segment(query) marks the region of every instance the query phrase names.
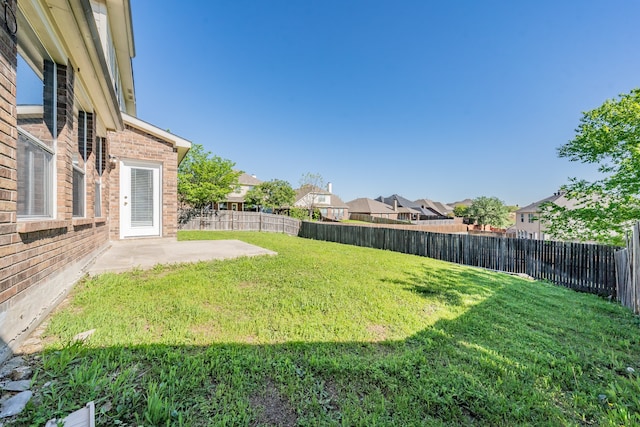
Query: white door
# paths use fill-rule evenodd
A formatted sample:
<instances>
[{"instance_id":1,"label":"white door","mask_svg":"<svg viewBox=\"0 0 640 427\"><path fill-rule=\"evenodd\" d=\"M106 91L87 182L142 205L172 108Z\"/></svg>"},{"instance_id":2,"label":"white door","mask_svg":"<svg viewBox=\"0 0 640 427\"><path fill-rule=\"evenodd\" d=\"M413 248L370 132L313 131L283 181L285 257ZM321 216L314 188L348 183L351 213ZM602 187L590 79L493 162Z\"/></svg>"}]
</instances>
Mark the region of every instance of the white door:
<instances>
[{"instance_id":1,"label":"white door","mask_svg":"<svg viewBox=\"0 0 640 427\"><path fill-rule=\"evenodd\" d=\"M161 203L160 194L160 165L129 161L121 161L120 178L120 238L144 236L160 236L161 225L160 220Z\"/></svg>"}]
</instances>

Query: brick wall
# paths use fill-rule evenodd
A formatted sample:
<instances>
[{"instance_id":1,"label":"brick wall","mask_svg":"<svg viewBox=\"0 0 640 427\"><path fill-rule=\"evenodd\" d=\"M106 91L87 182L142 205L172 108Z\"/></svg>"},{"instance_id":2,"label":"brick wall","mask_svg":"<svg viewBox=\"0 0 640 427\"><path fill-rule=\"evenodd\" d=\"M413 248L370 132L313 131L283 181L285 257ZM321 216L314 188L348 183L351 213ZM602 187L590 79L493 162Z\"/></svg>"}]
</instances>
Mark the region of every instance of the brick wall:
<instances>
[{"instance_id":1,"label":"brick wall","mask_svg":"<svg viewBox=\"0 0 640 427\"><path fill-rule=\"evenodd\" d=\"M80 167L85 167L86 205L85 218L72 218L72 159L78 151L78 116L73 113L73 74L69 66L57 64L46 65L43 99L51 99L54 76L51 70L56 69L58 109L44 108L44 117L20 120L20 126L47 144L53 146L52 113L57 115L56 165L54 170L56 209L55 218L43 220L17 219L17 165L16 154L18 121L16 103L16 41L1 25L0 32L0 361L9 354L65 295L82 275L82 269L108 242L109 237L107 221L103 218L94 218L94 196L95 180L100 178L96 170L95 153L90 153L86 160L77 155ZM109 171L102 174L103 190L103 212L108 213ZM16 7L11 0L8 7Z\"/></svg>"},{"instance_id":2,"label":"brick wall","mask_svg":"<svg viewBox=\"0 0 640 427\"><path fill-rule=\"evenodd\" d=\"M135 160L159 164L161 165L162 229L162 237L175 237L177 233L177 153L172 144L157 137L127 124L125 130L121 132L109 132L107 137L109 146L109 154L120 160ZM114 240L120 239L120 215L119 211L120 201L120 164L117 170L111 172L110 191L110 238Z\"/></svg>"},{"instance_id":3,"label":"brick wall","mask_svg":"<svg viewBox=\"0 0 640 427\"><path fill-rule=\"evenodd\" d=\"M4 259L15 253L19 245L16 232L17 186L16 158L17 144L16 84L17 50L16 38L7 31L6 23L0 19L0 258L0 264L8 266L12 265ZM0 283L0 302L5 301L17 292L16 290ZM5 6L15 10L16 0L9 0Z\"/></svg>"}]
</instances>

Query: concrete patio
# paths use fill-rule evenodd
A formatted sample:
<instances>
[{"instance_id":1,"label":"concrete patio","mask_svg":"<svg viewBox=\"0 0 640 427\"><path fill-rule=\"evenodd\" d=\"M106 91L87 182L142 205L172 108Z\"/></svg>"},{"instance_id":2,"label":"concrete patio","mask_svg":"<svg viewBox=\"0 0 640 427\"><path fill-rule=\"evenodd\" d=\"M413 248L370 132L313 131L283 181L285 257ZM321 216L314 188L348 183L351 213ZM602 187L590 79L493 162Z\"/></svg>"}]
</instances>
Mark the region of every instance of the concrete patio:
<instances>
[{"instance_id":1,"label":"concrete patio","mask_svg":"<svg viewBox=\"0 0 640 427\"><path fill-rule=\"evenodd\" d=\"M91 276L107 272L113 272L117 273L137 269L149 269L158 264L172 264L226 259L264 255L274 255L278 253L237 240L180 241L167 238L159 238L155 239L144 239L113 241L108 249L98 256L94 263L86 270Z\"/></svg>"}]
</instances>

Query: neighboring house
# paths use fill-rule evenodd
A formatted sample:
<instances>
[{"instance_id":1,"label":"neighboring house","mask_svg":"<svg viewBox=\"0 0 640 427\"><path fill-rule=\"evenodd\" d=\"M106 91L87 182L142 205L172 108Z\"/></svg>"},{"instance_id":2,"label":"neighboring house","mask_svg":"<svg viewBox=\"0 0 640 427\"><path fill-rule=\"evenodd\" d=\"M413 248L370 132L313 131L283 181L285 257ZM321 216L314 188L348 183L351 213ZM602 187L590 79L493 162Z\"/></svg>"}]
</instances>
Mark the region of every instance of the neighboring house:
<instances>
[{"instance_id":1,"label":"neighboring house","mask_svg":"<svg viewBox=\"0 0 640 427\"><path fill-rule=\"evenodd\" d=\"M368 198L358 198L346 203L349 209L349 215L357 214L368 215L374 217L396 220L398 219L398 211L393 209L393 207L381 202Z\"/></svg>"},{"instance_id":2,"label":"neighboring house","mask_svg":"<svg viewBox=\"0 0 640 427\"><path fill-rule=\"evenodd\" d=\"M307 209L319 210L321 217L335 220L349 219L349 208L339 197L332 193L332 186L330 182L325 189L309 185L306 185L296 190L295 202L293 206L298 208Z\"/></svg>"},{"instance_id":3,"label":"neighboring house","mask_svg":"<svg viewBox=\"0 0 640 427\"><path fill-rule=\"evenodd\" d=\"M573 208L577 205L575 200L570 200L565 197L564 192L556 192L553 195L519 209L515 212L516 218L514 226L510 228L509 232L515 232L517 237L543 240L550 239L546 233L546 229L545 225L541 223L538 217L540 213L540 206L544 203L550 202L568 208Z\"/></svg>"},{"instance_id":4,"label":"neighboring house","mask_svg":"<svg viewBox=\"0 0 640 427\"><path fill-rule=\"evenodd\" d=\"M175 237L177 230L177 167L192 144L186 140L136 118L136 100L131 60L135 53L129 0L6 0L0 22L0 109L0 339L0 360L6 358L62 299L99 253L107 248L110 240L146 237ZM17 106L16 97L24 73L41 86L42 99L39 105Z\"/></svg>"},{"instance_id":5,"label":"neighboring house","mask_svg":"<svg viewBox=\"0 0 640 427\"><path fill-rule=\"evenodd\" d=\"M381 196L375 199L376 200L386 204L395 208L399 213L398 220L406 220L415 222L431 220L443 219L444 216L439 214L437 211L421 204L425 199L414 202L399 195L395 194L386 198Z\"/></svg>"},{"instance_id":6,"label":"neighboring house","mask_svg":"<svg viewBox=\"0 0 640 427\"><path fill-rule=\"evenodd\" d=\"M420 199L413 202L415 203L425 210L433 212L433 215L441 217L446 217L453 212L453 207L446 204L440 202L436 202L429 199Z\"/></svg>"},{"instance_id":7,"label":"neighboring house","mask_svg":"<svg viewBox=\"0 0 640 427\"><path fill-rule=\"evenodd\" d=\"M394 194L394 195L387 197L380 196L374 200L385 204L389 206L398 213L397 220L408 221L415 221L419 220L420 215L420 211L416 209L418 205L411 201L400 196Z\"/></svg>"},{"instance_id":8,"label":"neighboring house","mask_svg":"<svg viewBox=\"0 0 640 427\"><path fill-rule=\"evenodd\" d=\"M250 175L243 172L238 179L238 188L229 194L226 200L222 202L214 204L214 209L219 210L223 210L242 211L250 209L250 206L245 205L245 197L248 191L252 189L253 187L262 183L255 175Z\"/></svg>"}]
</instances>

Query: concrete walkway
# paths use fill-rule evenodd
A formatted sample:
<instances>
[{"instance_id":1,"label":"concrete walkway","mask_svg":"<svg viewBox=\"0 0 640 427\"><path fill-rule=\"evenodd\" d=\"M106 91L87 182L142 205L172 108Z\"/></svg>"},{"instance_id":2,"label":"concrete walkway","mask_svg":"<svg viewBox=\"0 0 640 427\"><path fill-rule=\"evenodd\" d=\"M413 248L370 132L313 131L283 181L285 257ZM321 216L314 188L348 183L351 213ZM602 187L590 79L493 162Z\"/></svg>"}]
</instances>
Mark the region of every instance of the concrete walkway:
<instances>
[{"instance_id":1,"label":"concrete walkway","mask_svg":"<svg viewBox=\"0 0 640 427\"><path fill-rule=\"evenodd\" d=\"M246 256L271 255L277 255L275 252L237 240L180 241L166 238L159 238L155 239L147 239L125 240L111 242L111 246L104 252L98 256L94 264L87 271L91 276L106 272L122 272L132 270L136 268L143 269L149 269L158 264L168 264L228 259Z\"/></svg>"}]
</instances>

